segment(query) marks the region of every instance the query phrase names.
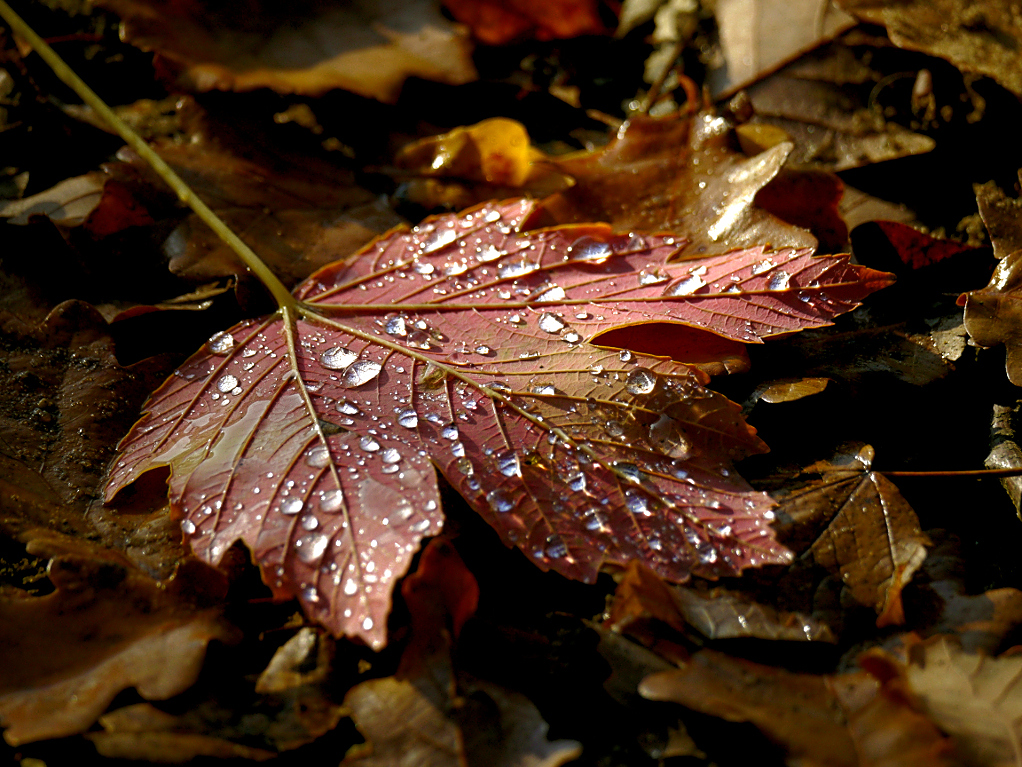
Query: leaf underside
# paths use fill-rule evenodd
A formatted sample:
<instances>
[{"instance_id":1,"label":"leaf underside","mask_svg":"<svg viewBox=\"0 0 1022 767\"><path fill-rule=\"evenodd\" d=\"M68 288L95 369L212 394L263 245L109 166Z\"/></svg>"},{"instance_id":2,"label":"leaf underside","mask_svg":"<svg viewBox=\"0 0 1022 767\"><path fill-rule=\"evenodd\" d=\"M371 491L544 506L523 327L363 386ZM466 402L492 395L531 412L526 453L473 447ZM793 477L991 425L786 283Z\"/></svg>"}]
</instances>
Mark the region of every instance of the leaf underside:
<instances>
[{"instance_id":1,"label":"leaf underside","mask_svg":"<svg viewBox=\"0 0 1022 767\"><path fill-rule=\"evenodd\" d=\"M751 249L696 261L669 263L685 242L669 236L614 235L606 225L583 225L525 232L533 204L525 200L486 205L380 238L352 263L327 266L298 287L298 317L283 312L218 333L153 394L143 417L127 436L107 489L108 499L150 469L169 465L171 505L183 516L182 528L198 558L215 565L237 539L249 546L276 596L297 596L308 614L333 630L382 647L393 585L405 572L423 537L437 535L443 524L434 466L511 546L518 546L539 566L585 582L594 580L601 566L640 559L669 581L738 574L745 567L790 561L790 554L773 536L770 498L751 489L730 467L733 460L766 449L732 402L705 388L706 374L681 362L598 348L585 342L611 327L657 320L680 322L744 342L823 324L890 280L888 275L848 264L846 256L813 257L810 251Z\"/></svg>"}]
</instances>

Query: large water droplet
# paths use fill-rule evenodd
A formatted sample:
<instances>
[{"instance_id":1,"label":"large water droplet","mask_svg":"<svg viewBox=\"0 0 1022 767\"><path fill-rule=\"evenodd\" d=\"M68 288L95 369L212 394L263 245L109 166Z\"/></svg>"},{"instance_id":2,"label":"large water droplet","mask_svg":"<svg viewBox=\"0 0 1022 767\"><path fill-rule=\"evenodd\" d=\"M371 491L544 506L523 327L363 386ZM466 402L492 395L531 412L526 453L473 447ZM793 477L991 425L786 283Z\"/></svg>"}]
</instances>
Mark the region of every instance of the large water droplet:
<instances>
[{"instance_id":1,"label":"large water droplet","mask_svg":"<svg viewBox=\"0 0 1022 767\"><path fill-rule=\"evenodd\" d=\"M357 582L352 578L348 578L345 583L343 587L343 591L345 595L352 596L357 592L358 588Z\"/></svg>"},{"instance_id":2,"label":"large water droplet","mask_svg":"<svg viewBox=\"0 0 1022 767\"><path fill-rule=\"evenodd\" d=\"M207 340L207 348L212 354L219 355L228 355L235 346L235 340L232 334L225 331L221 331L216 333Z\"/></svg>"},{"instance_id":3,"label":"large water droplet","mask_svg":"<svg viewBox=\"0 0 1022 767\"><path fill-rule=\"evenodd\" d=\"M689 295L706 284L698 275L690 275L667 290L667 295L674 296Z\"/></svg>"},{"instance_id":4,"label":"large water droplet","mask_svg":"<svg viewBox=\"0 0 1022 767\"><path fill-rule=\"evenodd\" d=\"M618 354L619 360L623 362L629 362L633 360L633 354L628 350L621 350Z\"/></svg>"},{"instance_id":5,"label":"large water droplet","mask_svg":"<svg viewBox=\"0 0 1022 767\"><path fill-rule=\"evenodd\" d=\"M581 338L580 334L574 331L569 331L563 335L562 340L569 344L576 344L581 342Z\"/></svg>"},{"instance_id":6,"label":"large water droplet","mask_svg":"<svg viewBox=\"0 0 1022 767\"><path fill-rule=\"evenodd\" d=\"M649 394L654 390L657 384L657 375L647 368L642 367L638 367L630 371L626 379L626 389L630 394L637 395Z\"/></svg>"},{"instance_id":7,"label":"large water droplet","mask_svg":"<svg viewBox=\"0 0 1022 767\"><path fill-rule=\"evenodd\" d=\"M387 333L394 336L403 337L407 335L407 329L404 317L399 316L388 319L384 327Z\"/></svg>"},{"instance_id":8,"label":"large water droplet","mask_svg":"<svg viewBox=\"0 0 1022 767\"><path fill-rule=\"evenodd\" d=\"M514 501L503 491L498 489L492 491L487 494L486 499L489 504L494 511L500 513L506 513L510 511L514 508Z\"/></svg>"},{"instance_id":9,"label":"large water droplet","mask_svg":"<svg viewBox=\"0 0 1022 767\"><path fill-rule=\"evenodd\" d=\"M567 251L567 255L570 259L590 261L598 263L604 261L613 254L613 252L607 242L597 240L589 236L583 236L574 241Z\"/></svg>"},{"instance_id":10,"label":"large water droplet","mask_svg":"<svg viewBox=\"0 0 1022 767\"><path fill-rule=\"evenodd\" d=\"M298 514L304 507L304 502L301 498L284 498L280 504L280 509L283 514L290 515Z\"/></svg>"},{"instance_id":11,"label":"large water droplet","mask_svg":"<svg viewBox=\"0 0 1022 767\"><path fill-rule=\"evenodd\" d=\"M319 505L322 510L328 512L335 512L341 509L343 505L343 492L337 489L324 491L320 494L320 501Z\"/></svg>"},{"instance_id":12,"label":"large water droplet","mask_svg":"<svg viewBox=\"0 0 1022 767\"><path fill-rule=\"evenodd\" d=\"M303 599L308 602L313 603L318 602L320 598L317 590L314 586L310 586L303 589L301 593Z\"/></svg>"},{"instance_id":13,"label":"large water droplet","mask_svg":"<svg viewBox=\"0 0 1022 767\"><path fill-rule=\"evenodd\" d=\"M428 235L422 246L422 252L426 254L434 252L453 242L458 236L456 231L452 228L437 229Z\"/></svg>"},{"instance_id":14,"label":"large water droplet","mask_svg":"<svg viewBox=\"0 0 1022 767\"><path fill-rule=\"evenodd\" d=\"M617 473L622 477L628 481L638 484L642 482L642 471L634 464L629 462L617 461L612 464Z\"/></svg>"},{"instance_id":15,"label":"large water droplet","mask_svg":"<svg viewBox=\"0 0 1022 767\"><path fill-rule=\"evenodd\" d=\"M784 290L789 286L790 275L782 270L778 270L769 277L768 284L768 288L771 290Z\"/></svg>"},{"instance_id":16,"label":"large water droplet","mask_svg":"<svg viewBox=\"0 0 1022 767\"><path fill-rule=\"evenodd\" d=\"M181 521L180 528L184 534L189 535L193 534L196 530L196 525L190 520L186 519Z\"/></svg>"},{"instance_id":17,"label":"large water droplet","mask_svg":"<svg viewBox=\"0 0 1022 767\"><path fill-rule=\"evenodd\" d=\"M321 364L326 368L339 370L344 369L351 365L359 356L347 349L335 346L323 352L320 358Z\"/></svg>"},{"instance_id":18,"label":"large water droplet","mask_svg":"<svg viewBox=\"0 0 1022 767\"><path fill-rule=\"evenodd\" d=\"M220 391L225 393L229 392L238 386L238 380L234 375L227 374L220 378L217 383L217 387Z\"/></svg>"},{"instance_id":19,"label":"large water droplet","mask_svg":"<svg viewBox=\"0 0 1022 767\"><path fill-rule=\"evenodd\" d=\"M567 555L568 551L567 547L563 540L559 535L554 534L547 537L546 541L545 550L546 556L553 559L560 558Z\"/></svg>"},{"instance_id":20,"label":"large water droplet","mask_svg":"<svg viewBox=\"0 0 1022 767\"><path fill-rule=\"evenodd\" d=\"M417 427L418 421L418 416L415 410L409 409L399 412L397 419L400 425L409 429Z\"/></svg>"},{"instance_id":21,"label":"large water droplet","mask_svg":"<svg viewBox=\"0 0 1022 767\"><path fill-rule=\"evenodd\" d=\"M319 527L319 523L316 517L310 515L302 518L301 525L305 530L310 531L317 529Z\"/></svg>"},{"instance_id":22,"label":"large water droplet","mask_svg":"<svg viewBox=\"0 0 1022 767\"><path fill-rule=\"evenodd\" d=\"M538 265L526 259L520 259L499 264L497 268L498 276L502 278L510 278L524 276L536 270Z\"/></svg>"},{"instance_id":23,"label":"large water droplet","mask_svg":"<svg viewBox=\"0 0 1022 767\"><path fill-rule=\"evenodd\" d=\"M309 450L306 456L306 463L310 466L316 468L322 468L330 464L330 453L326 446L319 445Z\"/></svg>"},{"instance_id":24,"label":"large water droplet","mask_svg":"<svg viewBox=\"0 0 1022 767\"><path fill-rule=\"evenodd\" d=\"M351 388L363 385L373 380L378 377L382 369L382 365L378 362L367 360L358 360L349 366L344 375L344 383L346 387Z\"/></svg>"},{"instance_id":25,"label":"large water droplet","mask_svg":"<svg viewBox=\"0 0 1022 767\"><path fill-rule=\"evenodd\" d=\"M751 272L753 275L757 275L767 271L776 265L770 260L764 260L752 266Z\"/></svg>"},{"instance_id":26,"label":"large water droplet","mask_svg":"<svg viewBox=\"0 0 1022 767\"><path fill-rule=\"evenodd\" d=\"M492 349L485 345L480 345L475 348L475 353L485 356L492 354Z\"/></svg>"},{"instance_id":27,"label":"large water droplet","mask_svg":"<svg viewBox=\"0 0 1022 767\"><path fill-rule=\"evenodd\" d=\"M563 288L557 285L553 285L543 289L539 294L533 297L533 301L545 301L547 302L558 301L565 298L566 294Z\"/></svg>"},{"instance_id":28,"label":"large water droplet","mask_svg":"<svg viewBox=\"0 0 1022 767\"><path fill-rule=\"evenodd\" d=\"M538 323L541 330L548 333L557 333L566 327L566 323L559 317L555 314L548 312L541 314Z\"/></svg>"},{"instance_id":29,"label":"large water droplet","mask_svg":"<svg viewBox=\"0 0 1022 767\"><path fill-rule=\"evenodd\" d=\"M385 463L398 463L401 459L401 454L396 448L387 448L382 455L382 461Z\"/></svg>"},{"instance_id":30,"label":"large water droplet","mask_svg":"<svg viewBox=\"0 0 1022 767\"><path fill-rule=\"evenodd\" d=\"M507 254L503 251L498 249L492 244L488 244L488 245L480 249L477 254L477 259L481 262L488 262L496 260Z\"/></svg>"},{"instance_id":31,"label":"large water droplet","mask_svg":"<svg viewBox=\"0 0 1022 767\"><path fill-rule=\"evenodd\" d=\"M374 620L370 617L366 617L362 623L362 627L366 632L372 629L374 625Z\"/></svg>"},{"instance_id":32,"label":"large water droplet","mask_svg":"<svg viewBox=\"0 0 1022 767\"><path fill-rule=\"evenodd\" d=\"M569 477L567 480L568 485L570 489L576 492L584 491L586 487L586 476L580 472Z\"/></svg>"},{"instance_id":33,"label":"large water droplet","mask_svg":"<svg viewBox=\"0 0 1022 767\"><path fill-rule=\"evenodd\" d=\"M557 392L555 386L551 383L542 383L532 387L531 392L542 395L553 395Z\"/></svg>"},{"instance_id":34,"label":"large water droplet","mask_svg":"<svg viewBox=\"0 0 1022 767\"><path fill-rule=\"evenodd\" d=\"M428 275L432 274L435 270L435 266L430 263L420 262L416 262L413 267L416 272L423 275Z\"/></svg>"},{"instance_id":35,"label":"large water droplet","mask_svg":"<svg viewBox=\"0 0 1022 767\"><path fill-rule=\"evenodd\" d=\"M582 516L585 527L591 531L602 531L608 529L608 519L605 513L596 507L592 507L583 512Z\"/></svg>"},{"instance_id":36,"label":"large water droplet","mask_svg":"<svg viewBox=\"0 0 1022 767\"><path fill-rule=\"evenodd\" d=\"M336 405L336 409L340 412L349 415L358 415L362 413L357 406L348 400L344 400Z\"/></svg>"},{"instance_id":37,"label":"large water droplet","mask_svg":"<svg viewBox=\"0 0 1022 767\"><path fill-rule=\"evenodd\" d=\"M642 516L651 516L648 499L644 494L633 491L629 491L625 493L626 505L630 512Z\"/></svg>"},{"instance_id":38,"label":"large water droplet","mask_svg":"<svg viewBox=\"0 0 1022 767\"><path fill-rule=\"evenodd\" d=\"M380 450L380 444L377 440L370 436L363 436L360 440L360 448L368 452L376 452Z\"/></svg>"},{"instance_id":39,"label":"large water droplet","mask_svg":"<svg viewBox=\"0 0 1022 767\"><path fill-rule=\"evenodd\" d=\"M329 537L324 534L320 533L302 537L297 543L301 544L296 547L299 559L307 563L315 562L322 558L329 543Z\"/></svg>"},{"instance_id":40,"label":"large water droplet","mask_svg":"<svg viewBox=\"0 0 1022 767\"><path fill-rule=\"evenodd\" d=\"M521 476L519 456L513 451L508 450L497 454L495 457L498 469L504 476L512 477L513 476Z\"/></svg>"},{"instance_id":41,"label":"large water droplet","mask_svg":"<svg viewBox=\"0 0 1022 767\"><path fill-rule=\"evenodd\" d=\"M457 440L459 437L459 431L457 426L452 424L448 424L441 429L441 434L445 439L452 440Z\"/></svg>"}]
</instances>

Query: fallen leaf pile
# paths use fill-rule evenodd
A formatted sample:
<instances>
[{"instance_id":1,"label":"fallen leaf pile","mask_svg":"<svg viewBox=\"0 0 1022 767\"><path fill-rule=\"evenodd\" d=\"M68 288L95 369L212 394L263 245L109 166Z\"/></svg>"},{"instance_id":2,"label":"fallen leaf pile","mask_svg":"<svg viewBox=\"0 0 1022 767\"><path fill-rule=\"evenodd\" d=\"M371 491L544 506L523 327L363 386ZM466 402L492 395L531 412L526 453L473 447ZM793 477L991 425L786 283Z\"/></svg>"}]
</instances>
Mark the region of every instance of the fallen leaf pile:
<instances>
[{"instance_id":1,"label":"fallen leaf pile","mask_svg":"<svg viewBox=\"0 0 1022 767\"><path fill-rule=\"evenodd\" d=\"M1020 443L1019 179L1018 11L996 2L577 0L414 0L285 4L101 0L93 8L21 3L18 11L266 265L273 277L224 242L107 123L54 78L25 31L0 28L0 756L12 764L241 762L350 765L673 767L680 765L1019 765L1022 604Z\"/></svg>"}]
</instances>

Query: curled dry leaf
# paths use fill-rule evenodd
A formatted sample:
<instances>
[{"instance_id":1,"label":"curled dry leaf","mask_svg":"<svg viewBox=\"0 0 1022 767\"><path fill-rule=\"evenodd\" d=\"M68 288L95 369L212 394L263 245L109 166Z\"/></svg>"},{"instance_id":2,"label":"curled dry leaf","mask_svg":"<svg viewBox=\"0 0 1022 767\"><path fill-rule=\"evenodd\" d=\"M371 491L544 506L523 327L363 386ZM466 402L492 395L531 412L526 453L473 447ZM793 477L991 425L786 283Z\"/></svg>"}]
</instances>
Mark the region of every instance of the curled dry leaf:
<instances>
[{"instance_id":1,"label":"curled dry leaf","mask_svg":"<svg viewBox=\"0 0 1022 767\"><path fill-rule=\"evenodd\" d=\"M1022 71L1019 67L1018 47L1022 37L1022 16L1014 4L1006 2L973 3L966 0L903 0L899 2L884 0L837 0L844 9L864 21L885 26L892 41L899 47L919 51L948 60L962 71L990 76L1017 96L1022 97Z\"/></svg>"},{"instance_id":2,"label":"curled dry leaf","mask_svg":"<svg viewBox=\"0 0 1022 767\"><path fill-rule=\"evenodd\" d=\"M533 705L522 695L488 682L455 672L450 655L452 641L475 609L479 586L449 542L442 538L431 541L424 551L417 571L402 584L402 592L412 616L412 633L396 676L364 682L349 690L344 702L368 743L363 753L350 754L343 764L384 767L396 763L431 765L475 765L556 767L577 757L582 750L576 741L547 741L547 725Z\"/></svg>"},{"instance_id":3,"label":"curled dry leaf","mask_svg":"<svg viewBox=\"0 0 1022 767\"><path fill-rule=\"evenodd\" d=\"M499 45L511 42L528 35L540 40L561 39L594 34L605 34L607 30L600 17L597 0L476 0L443 0L443 3L457 20L467 25L475 38L489 45Z\"/></svg>"},{"instance_id":4,"label":"curled dry leaf","mask_svg":"<svg viewBox=\"0 0 1022 767\"><path fill-rule=\"evenodd\" d=\"M835 638L829 627L811 617L778 610L772 606L759 603L749 596L722 587L709 590L667 585L640 562L631 562L614 596L607 625L615 630L635 634L633 625L637 619L655 618L680 631L689 625L710 640L744 637L753 637L770 640L835 642Z\"/></svg>"},{"instance_id":5,"label":"curled dry leaf","mask_svg":"<svg viewBox=\"0 0 1022 767\"><path fill-rule=\"evenodd\" d=\"M834 767L857 767L861 765L953 765L951 744L933 724L915 708L896 680L877 679L863 672L827 676L796 673L739 659L705 649L692 656L691 661L679 669L657 673L644 679L639 688L642 695L650 699L676 702L694 710L733 721L749 721L786 750L789 764L819 764Z\"/></svg>"},{"instance_id":6,"label":"curled dry leaf","mask_svg":"<svg viewBox=\"0 0 1022 767\"><path fill-rule=\"evenodd\" d=\"M157 466L171 467L171 502L183 517L182 528L197 556L215 565L239 538L252 548L267 582L279 597L298 595L308 613L333 630L383 646L390 593L423 537L438 533L443 520L432 462L510 546L522 548L538 567L592 582L601 566L640 558L666 579L685 580L692 572L714 578L790 557L772 538L770 501L732 472L730 461L764 448L730 401L703 388L704 374L683 364L588 346L584 341L613 326L656 318L674 320L745 342L822 323L889 281L887 275L847 264L846 257L814 257L807 250L744 250L694 263L669 264L683 242L673 237L616 235L604 224L524 232L533 203L512 201L434 220L381 239L351 264L327 267L298 288L303 315L292 323L277 316L246 322L216 335L153 395L143 418L126 438L106 492L109 498Z\"/></svg>"},{"instance_id":7,"label":"curled dry leaf","mask_svg":"<svg viewBox=\"0 0 1022 767\"><path fill-rule=\"evenodd\" d=\"M185 691L198 676L210 640L231 641L236 631L222 620L219 608L204 608L188 595L192 588L189 580L196 574L180 572L168 587L146 576L118 554L83 541L39 532L32 536L27 550L38 556L51 558L48 575L57 590L40 598L7 593L0 603L0 639L4 648L4 663L0 665L0 721L6 728L4 738L12 745L79 733L90 727L120 691L133 687L145 699L165 699Z\"/></svg>"},{"instance_id":8,"label":"curled dry leaf","mask_svg":"<svg viewBox=\"0 0 1022 767\"><path fill-rule=\"evenodd\" d=\"M928 538L921 530L915 513L891 482L882 475L869 470L873 455L872 448L866 447L854 454L854 448L841 455L842 465L825 465L820 467L822 478L799 489L784 493L779 502L779 535L801 558L813 561L841 579L855 602L876 609L878 626L904 623L901 592L925 558Z\"/></svg>"},{"instance_id":9,"label":"curled dry leaf","mask_svg":"<svg viewBox=\"0 0 1022 767\"><path fill-rule=\"evenodd\" d=\"M1019 201L1009 198L993 184L975 187L980 213L988 229L998 262L989 284L984 288L964 293L958 298L958 304L964 307L965 327L974 342L983 347L995 346L1003 343L1006 348L1006 370L1009 380L1016 385L1022 385L1022 304L1020 300L1019 285L1022 278L1022 229L1018 222Z\"/></svg>"},{"instance_id":10,"label":"curled dry leaf","mask_svg":"<svg viewBox=\"0 0 1022 767\"><path fill-rule=\"evenodd\" d=\"M413 76L454 84L469 82L476 78L466 31L444 18L437 3L426 0L406 0L381 6L371 2L348 3L331 0L300 6L304 12L265 1L227 6L202 0L188 0L171 4L146 0L103 0L98 4L122 16L121 38L142 49L156 52L181 89L197 91L223 90L246 91L269 87L277 92L319 95L337 87L386 102L395 101L406 78Z\"/></svg>"},{"instance_id":11,"label":"curled dry leaf","mask_svg":"<svg viewBox=\"0 0 1022 767\"><path fill-rule=\"evenodd\" d=\"M659 118L636 116L622 126L616 137L602 150L554 160L559 169L576 180L574 186L543 201L543 207L556 222L609 221L617 231L674 232L688 241L680 256L687 258L768 243L774 247L815 247L816 241L809 232L789 224L754 206L755 195L776 176L793 146L786 142L751 158L731 149L731 125L708 111L693 115L677 114Z\"/></svg>"}]
</instances>

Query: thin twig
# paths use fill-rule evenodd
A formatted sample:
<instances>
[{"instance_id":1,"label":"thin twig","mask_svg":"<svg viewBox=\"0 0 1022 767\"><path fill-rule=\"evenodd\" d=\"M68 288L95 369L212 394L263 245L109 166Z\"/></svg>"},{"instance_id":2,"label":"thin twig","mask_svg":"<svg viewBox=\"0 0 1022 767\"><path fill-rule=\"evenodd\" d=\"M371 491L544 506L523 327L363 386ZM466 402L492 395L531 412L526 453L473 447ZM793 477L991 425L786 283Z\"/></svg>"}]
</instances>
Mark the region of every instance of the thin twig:
<instances>
[{"instance_id":1,"label":"thin twig","mask_svg":"<svg viewBox=\"0 0 1022 767\"><path fill-rule=\"evenodd\" d=\"M1022 476L1022 468L1004 468L998 469L955 470L937 471L878 471L886 477L905 478L996 478Z\"/></svg>"},{"instance_id":2,"label":"thin twig","mask_svg":"<svg viewBox=\"0 0 1022 767\"><path fill-rule=\"evenodd\" d=\"M114 130L174 191L180 200L195 212L242 261L269 291L279 306L295 309L296 301L287 288L254 252L205 204L152 148L129 126L116 115L106 104L62 59L49 45L25 23L4 0L0 0L0 15L10 26L14 33L25 40L51 68L60 80L66 84Z\"/></svg>"}]
</instances>

